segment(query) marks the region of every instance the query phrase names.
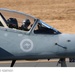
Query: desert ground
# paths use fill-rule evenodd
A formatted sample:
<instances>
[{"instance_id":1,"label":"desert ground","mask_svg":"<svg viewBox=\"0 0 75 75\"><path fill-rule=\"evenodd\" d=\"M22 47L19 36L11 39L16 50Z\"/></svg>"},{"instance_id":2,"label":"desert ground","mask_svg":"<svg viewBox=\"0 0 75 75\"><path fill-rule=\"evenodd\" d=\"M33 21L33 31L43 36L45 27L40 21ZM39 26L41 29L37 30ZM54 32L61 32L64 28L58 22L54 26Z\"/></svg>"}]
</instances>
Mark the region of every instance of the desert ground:
<instances>
[{"instance_id":1,"label":"desert ground","mask_svg":"<svg viewBox=\"0 0 75 75\"><path fill-rule=\"evenodd\" d=\"M0 8L6 8L14 10L16 10L27 13L28 14L32 15L44 21L50 25L54 27L63 33L75 33L75 0L0 0Z\"/></svg>"}]
</instances>

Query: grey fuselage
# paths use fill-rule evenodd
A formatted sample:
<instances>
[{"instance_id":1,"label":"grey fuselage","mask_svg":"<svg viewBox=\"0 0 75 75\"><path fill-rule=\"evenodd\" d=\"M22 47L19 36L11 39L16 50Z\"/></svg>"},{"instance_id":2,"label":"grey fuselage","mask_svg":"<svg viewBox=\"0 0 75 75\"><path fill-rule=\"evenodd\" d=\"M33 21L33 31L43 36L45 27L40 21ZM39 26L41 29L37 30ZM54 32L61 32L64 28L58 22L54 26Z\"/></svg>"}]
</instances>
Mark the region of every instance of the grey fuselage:
<instances>
[{"instance_id":1,"label":"grey fuselage","mask_svg":"<svg viewBox=\"0 0 75 75\"><path fill-rule=\"evenodd\" d=\"M33 60L38 59L44 59L59 58L75 57L75 35L73 34L61 34L53 35L49 34L51 35L47 34L49 35L45 34L47 35L39 34L34 34L32 33L28 34L27 35L25 31L19 31L15 29L5 28L0 28L0 60L10 60L25 59L29 59Z\"/></svg>"},{"instance_id":2,"label":"grey fuselage","mask_svg":"<svg viewBox=\"0 0 75 75\"><path fill-rule=\"evenodd\" d=\"M60 58L70 58L70 57L74 58L75 56L75 34L65 34L60 32L49 25L48 25L40 20L31 16L17 11L13 11L6 9L0 9L0 26L1 24L0 29L0 60L16 60L21 59L21 60L25 59L30 60L45 59ZM22 24L22 20L29 19L31 22L31 26L29 27L31 27L29 31L25 31L13 28L8 27L7 19L10 18L8 19L12 18L16 18L16 19L18 23L18 25L21 25ZM36 29L37 29L36 27L37 25L39 30L35 30ZM37 32L35 34L34 30L35 31ZM3 24L3 28L2 26ZM40 30L42 31L39 31Z\"/></svg>"}]
</instances>

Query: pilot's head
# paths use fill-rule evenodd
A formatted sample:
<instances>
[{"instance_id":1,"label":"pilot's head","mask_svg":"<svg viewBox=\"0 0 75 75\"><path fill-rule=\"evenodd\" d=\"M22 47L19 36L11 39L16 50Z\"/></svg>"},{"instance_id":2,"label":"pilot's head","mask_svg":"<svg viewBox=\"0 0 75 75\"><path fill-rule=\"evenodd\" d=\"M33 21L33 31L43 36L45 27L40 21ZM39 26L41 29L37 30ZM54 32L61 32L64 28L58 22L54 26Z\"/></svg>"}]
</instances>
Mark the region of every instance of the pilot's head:
<instances>
[{"instance_id":1,"label":"pilot's head","mask_svg":"<svg viewBox=\"0 0 75 75\"><path fill-rule=\"evenodd\" d=\"M30 24L31 23L29 19L27 19L23 21L24 28L25 26L27 28Z\"/></svg>"}]
</instances>

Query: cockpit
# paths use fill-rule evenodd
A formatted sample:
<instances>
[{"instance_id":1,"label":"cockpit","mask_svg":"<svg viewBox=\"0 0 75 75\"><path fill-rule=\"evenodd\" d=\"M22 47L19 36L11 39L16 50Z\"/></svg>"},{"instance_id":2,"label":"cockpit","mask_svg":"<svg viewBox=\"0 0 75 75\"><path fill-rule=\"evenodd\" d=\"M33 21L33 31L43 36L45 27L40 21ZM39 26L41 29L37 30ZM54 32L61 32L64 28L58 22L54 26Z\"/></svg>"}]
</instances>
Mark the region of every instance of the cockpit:
<instances>
[{"instance_id":1,"label":"cockpit","mask_svg":"<svg viewBox=\"0 0 75 75\"><path fill-rule=\"evenodd\" d=\"M27 32L30 31L34 32L34 34L59 34L60 32L52 27L48 25L42 21L30 15L25 14L21 12L11 10L7 9L0 9L0 27L8 28L13 29L19 30Z\"/></svg>"}]
</instances>

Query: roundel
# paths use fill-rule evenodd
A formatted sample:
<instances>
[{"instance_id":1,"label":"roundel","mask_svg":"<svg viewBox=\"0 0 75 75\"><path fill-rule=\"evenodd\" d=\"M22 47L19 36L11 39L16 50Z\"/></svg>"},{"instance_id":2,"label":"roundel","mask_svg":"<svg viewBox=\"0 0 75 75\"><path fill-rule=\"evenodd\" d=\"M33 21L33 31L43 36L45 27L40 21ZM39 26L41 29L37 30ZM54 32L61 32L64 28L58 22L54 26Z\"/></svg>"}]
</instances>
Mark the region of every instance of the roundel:
<instances>
[{"instance_id":1,"label":"roundel","mask_svg":"<svg viewBox=\"0 0 75 75\"><path fill-rule=\"evenodd\" d=\"M33 44L32 40L28 39L23 39L20 44L20 47L23 51L28 52L32 50L33 48Z\"/></svg>"}]
</instances>

